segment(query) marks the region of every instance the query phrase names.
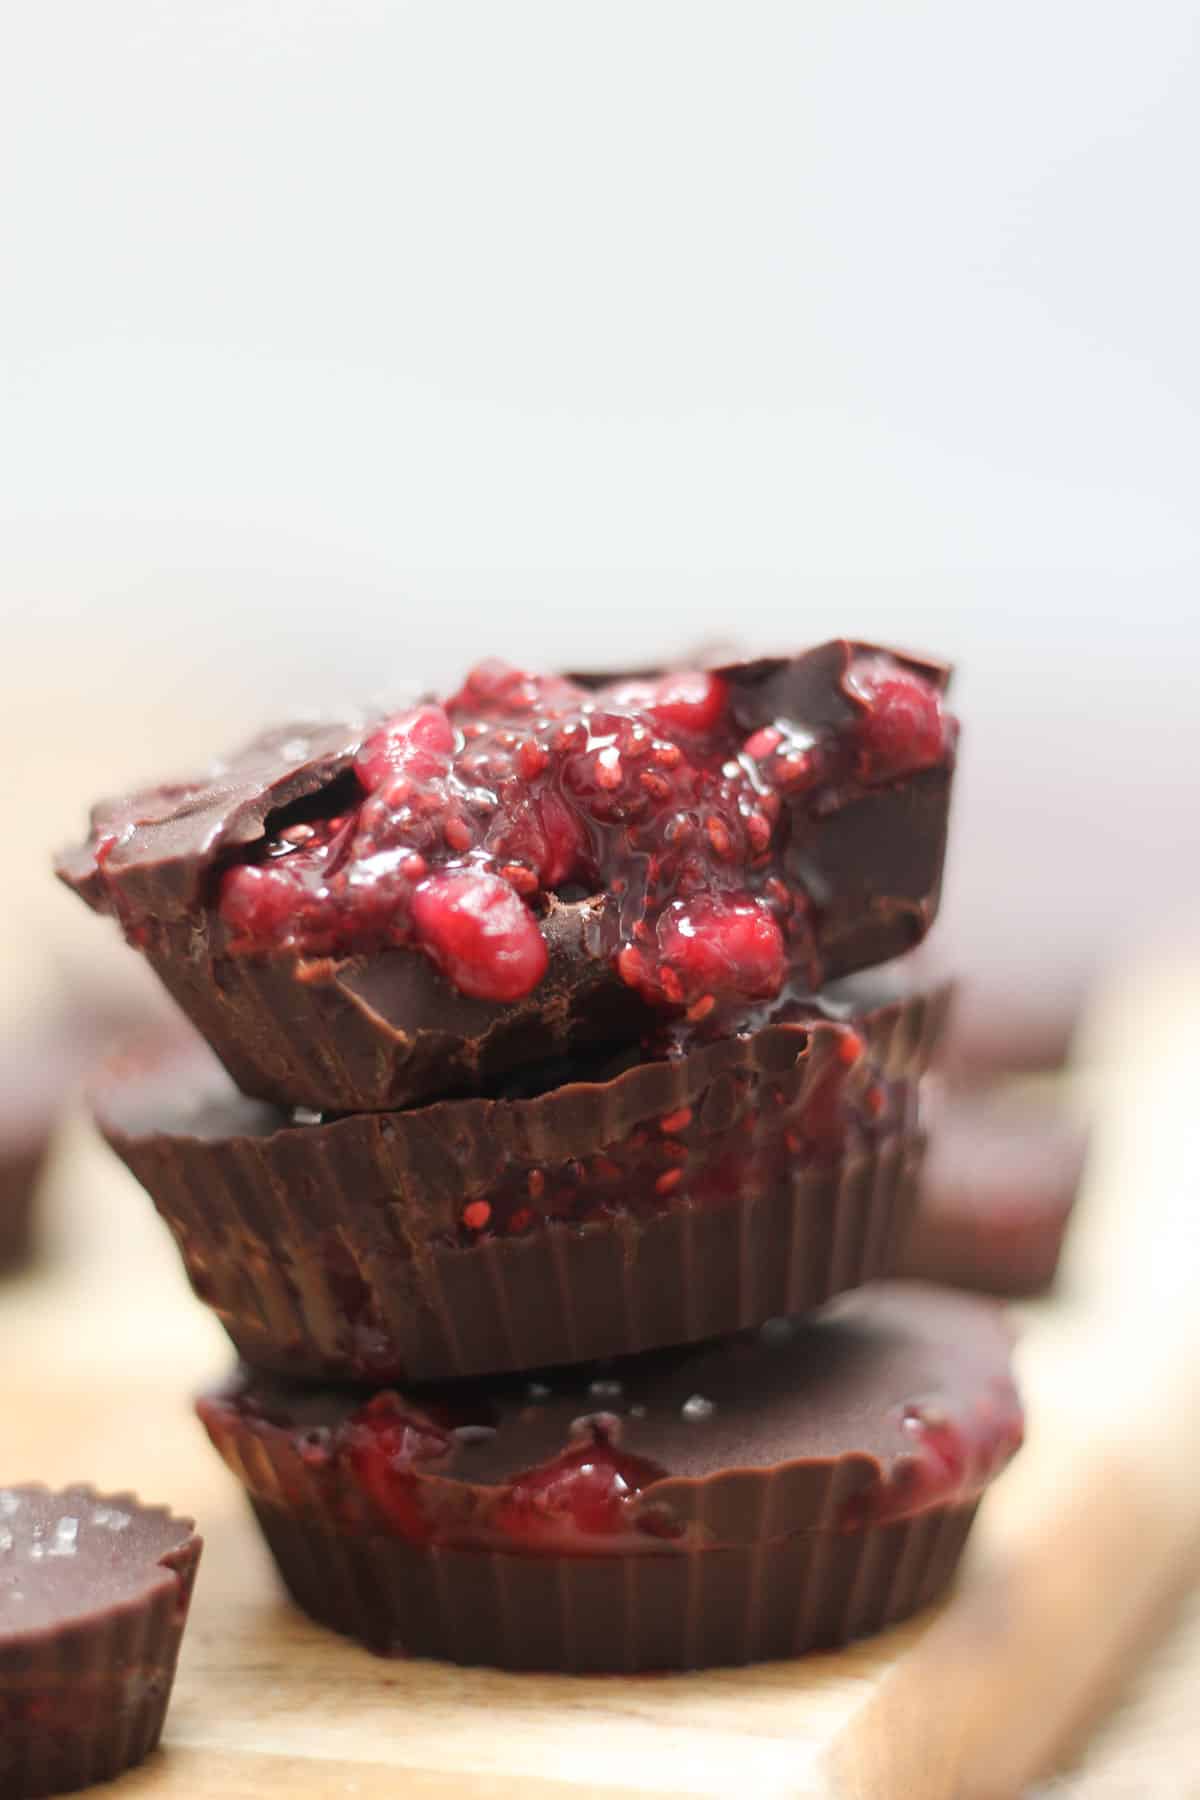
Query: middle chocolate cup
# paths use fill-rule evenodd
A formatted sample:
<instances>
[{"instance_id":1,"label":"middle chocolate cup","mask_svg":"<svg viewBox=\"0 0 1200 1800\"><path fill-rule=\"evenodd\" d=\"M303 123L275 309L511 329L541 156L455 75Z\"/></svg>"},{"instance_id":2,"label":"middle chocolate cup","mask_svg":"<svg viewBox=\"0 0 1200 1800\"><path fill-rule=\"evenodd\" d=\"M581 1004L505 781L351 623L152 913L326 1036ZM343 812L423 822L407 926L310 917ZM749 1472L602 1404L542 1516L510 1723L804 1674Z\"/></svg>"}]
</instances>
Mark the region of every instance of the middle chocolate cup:
<instances>
[{"instance_id":1,"label":"middle chocolate cup","mask_svg":"<svg viewBox=\"0 0 1200 1800\"><path fill-rule=\"evenodd\" d=\"M541 1087L396 1111L318 1119L246 1098L199 1040L153 1055L126 1054L108 1066L93 1095L102 1134L147 1190L173 1234L195 1293L215 1309L245 1362L292 1378L382 1384L497 1373L611 1357L738 1332L775 1316L804 1314L840 1292L894 1273L914 1209L923 1143L917 1093L945 1014L945 989L880 998L887 990L862 979L844 992L794 1004L758 1028L668 1054L626 1052L541 1075Z\"/></svg>"}]
</instances>

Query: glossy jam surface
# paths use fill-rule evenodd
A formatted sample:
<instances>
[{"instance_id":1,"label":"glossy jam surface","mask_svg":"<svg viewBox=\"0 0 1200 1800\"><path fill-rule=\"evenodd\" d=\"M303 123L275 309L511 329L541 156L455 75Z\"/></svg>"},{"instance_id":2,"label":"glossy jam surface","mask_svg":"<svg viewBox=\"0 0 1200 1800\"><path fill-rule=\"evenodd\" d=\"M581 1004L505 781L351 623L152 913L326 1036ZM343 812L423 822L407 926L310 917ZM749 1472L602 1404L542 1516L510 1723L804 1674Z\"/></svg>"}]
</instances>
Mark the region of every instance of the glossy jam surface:
<instances>
[{"instance_id":1,"label":"glossy jam surface","mask_svg":"<svg viewBox=\"0 0 1200 1800\"><path fill-rule=\"evenodd\" d=\"M374 1511L392 1532L412 1543L446 1542L507 1545L532 1552L648 1547L648 1542L679 1535L672 1525L652 1508L642 1511L636 1503L641 1492L666 1472L651 1460L620 1449L620 1420L607 1412L579 1417L572 1431L572 1443L547 1462L492 1488L474 1491L469 1511L461 1503L468 1491L457 1484L427 1480L455 1449L455 1440L489 1435L489 1426L462 1425L441 1430L408 1414L398 1396L386 1392L377 1396L344 1423L327 1453L344 1462Z\"/></svg>"},{"instance_id":2,"label":"glossy jam surface","mask_svg":"<svg viewBox=\"0 0 1200 1800\"><path fill-rule=\"evenodd\" d=\"M643 1513L634 1505L643 1490L664 1477L665 1471L651 1460L621 1450L616 1440L615 1419L609 1428L599 1423L584 1428L583 1441L540 1468L526 1473L507 1486L493 1516L494 1529L529 1549L570 1549L578 1539L618 1539L637 1533L660 1539L679 1534L654 1513Z\"/></svg>"},{"instance_id":3,"label":"glossy jam surface","mask_svg":"<svg viewBox=\"0 0 1200 1800\"><path fill-rule=\"evenodd\" d=\"M532 993L547 972L547 949L539 923L551 895L572 899L605 892L619 903L617 966L621 979L650 1001L700 1021L719 1008L769 999L813 961L809 895L780 878L781 856L800 820L852 789L891 780L942 761L954 733L937 688L898 663L872 654L853 662L844 686L854 711L843 730L818 734L787 720L745 735L736 726L721 676L691 670L592 690L492 663L481 664L445 704L425 703L382 724L365 743L327 815L281 820L252 856L224 872L218 904L234 953L287 950L312 959L411 944L423 950L460 992L506 1003Z\"/></svg>"},{"instance_id":4,"label":"glossy jam surface","mask_svg":"<svg viewBox=\"0 0 1200 1800\"><path fill-rule=\"evenodd\" d=\"M429 1465L445 1459L454 1444L451 1429L441 1429L427 1418L418 1418L406 1411L396 1396L385 1394L378 1396L342 1427L342 1450L351 1471L365 1493L398 1534L413 1542L427 1542L434 1536L434 1522L423 1505L414 1465Z\"/></svg>"}]
</instances>

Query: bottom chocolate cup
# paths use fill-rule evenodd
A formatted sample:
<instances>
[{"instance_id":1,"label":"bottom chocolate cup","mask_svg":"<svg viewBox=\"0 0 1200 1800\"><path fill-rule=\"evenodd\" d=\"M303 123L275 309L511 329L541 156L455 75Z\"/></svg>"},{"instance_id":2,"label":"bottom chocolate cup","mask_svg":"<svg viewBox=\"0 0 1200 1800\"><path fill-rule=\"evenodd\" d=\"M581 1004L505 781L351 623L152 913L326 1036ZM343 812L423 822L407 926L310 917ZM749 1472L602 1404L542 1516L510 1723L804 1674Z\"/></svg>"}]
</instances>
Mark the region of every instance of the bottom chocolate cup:
<instances>
[{"instance_id":1,"label":"bottom chocolate cup","mask_svg":"<svg viewBox=\"0 0 1200 1800\"><path fill-rule=\"evenodd\" d=\"M419 1549L398 1540L341 1533L255 1500L253 1510L290 1596L312 1619L382 1655L403 1655L517 1670L593 1674L685 1670L779 1659L841 1645L910 1617L944 1593L954 1575L976 1512L976 1503L933 1509L921 1515L846 1533L797 1533L761 1545L720 1548L686 1555L642 1555L615 1565L612 1556L540 1557L445 1548Z\"/></svg>"},{"instance_id":2,"label":"bottom chocolate cup","mask_svg":"<svg viewBox=\"0 0 1200 1800\"><path fill-rule=\"evenodd\" d=\"M243 1483L289 1592L312 1617L384 1654L427 1655L517 1669L628 1672L756 1661L840 1643L906 1617L950 1582L981 1494L1021 1442L1021 1412L1009 1369L1009 1334L994 1304L913 1284L881 1284L835 1300L811 1321L784 1321L709 1344L516 1378L362 1395L290 1384L248 1372L197 1406L216 1448Z\"/></svg>"},{"instance_id":3,"label":"bottom chocolate cup","mask_svg":"<svg viewBox=\"0 0 1200 1800\"><path fill-rule=\"evenodd\" d=\"M129 1494L101 1495L84 1486L53 1493L36 1486L0 1488L0 1795L9 1800L67 1792L112 1778L143 1760L158 1743L164 1723L202 1544L190 1521L141 1504Z\"/></svg>"},{"instance_id":4,"label":"bottom chocolate cup","mask_svg":"<svg viewBox=\"0 0 1200 1800\"><path fill-rule=\"evenodd\" d=\"M205 1047L113 1065L96 1091L96 1112L107 1140L145 1187L174 1235L195 1292L215 1309L245 1361L302 1380L437 1380L625 1354L717 1335L814 1308L836 1293L893 1273L913 1210L922 1148L917 1092L944 1012L945 992L888 1000L797 1002L794 1014L677 1054L631 1052L545 1076L533 1095L446 1101L410 1110L304 1122L239 1094Z\"/></svg>"}]
</instances>

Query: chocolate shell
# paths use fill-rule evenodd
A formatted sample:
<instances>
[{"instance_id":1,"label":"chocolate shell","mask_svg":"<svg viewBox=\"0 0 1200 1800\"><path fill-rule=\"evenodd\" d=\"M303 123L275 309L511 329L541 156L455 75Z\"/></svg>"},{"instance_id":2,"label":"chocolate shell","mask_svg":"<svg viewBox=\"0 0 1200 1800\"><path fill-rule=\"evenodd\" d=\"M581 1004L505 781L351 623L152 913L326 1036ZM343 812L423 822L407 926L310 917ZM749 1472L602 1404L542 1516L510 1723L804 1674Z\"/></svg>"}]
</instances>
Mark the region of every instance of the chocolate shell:
<instances>
[{"instance_id":1,"label":"chocolate shell","mask_svg":"<svg viewBox=\"0 0 1200 1800\"><path fill-rule=\"evenodd\" d=\"M659 1022L659 1013L616 973L622 928L616 894L548 898L539 923L548 955L547 973L526 997L501 1003L464 994L417 948L385 948L358 955L303 957L291 952L235 952L214 901L221 872L252 853L287 810L344 785L373 722L349 722L290 726L264 735L208 779L155 789L95 808L89 841L60 859L58 874L98 911L112 911L246 1094L323 1111L386 1109L487 1087L507 1072L600 1045L635 1043ZM811 899L813 942L804 977L813 990L842 974L897 956L922 939L937 912L954 758L952 742L937 765L869 786L845 781L794 813L780 868ZM792 659L766 659L722 668L738 727L749 733L782 717L814 731L836 731L858 716L845 679L854 656L882 654L873 646L838 640ZM949 675L942 666L900 656L894 660L942 689Z\"/></svg>"},{"instance_id":2,"label":"chocolate shell","mask_svg":"<svg viewBox=\"0 0 1200 1800\"><path fill-rule=\"evenodd\" d=\"M36 1197L58 1116L71 1101L77 1066L59 1032L46 1030L6 1043L0 1053L0 1276L25 1266L33 1253L36 1218Z\"/></svg>"},{"instance_id":3,"label":"chocolate shell","mask_svg":"<svg viewBox=\"0 0 1200 1800\"><path fill-rule=\"evenodd\" d=\"M795 1533L752 1548L737 1547L684 1556L632 1556L614 1570L613 1559L528 1557L473 1551L424 1552L393 1538L344 1534L256 1498L252 1509L283 1582L296 1605L318 1623L381 1655L429 1657L460 1664L581 1674L664 1672L749 1664L835 1648L909 1618L940 1597L953 1580L976 1514L974 1501L849 1533Z\"/></svg>"},{"instance_id":4,"label":"chocolate shell","mask_svg":"<svg viewBox=\"0 0 1200 1800\"><path fill-rule=\"evenodd\" d=\"M0 1489L0 1793L8 1800L64 1792L112 1778L143 1760L158 1743L168 1706L201 1545L191 1522L141 1504L129 1494L102 1495L82 1485L54 1493L36 1485Z\"/></svg>"},{"instance_id":5,"label":"chocolate shell","mask_svg":"<svg viewBox=\"0 0 1200 1800\"><path fill-rule=\"evenodd\" d=\"M543 1375L381 1395L365 1404L344 1391L301 1388L247 1373L197 1407L217 1450L244 1484L292 1596L316 1618L384 1653L426 1654L511 1667L596 1671L682 1668L795 1654L879 1628L930 1600L951 1578L981 1493L1021 1443L1022 1423L1002 1315L991 1304L917 1285L881 1284L838 1299L809 1321L781 1322L717 1343Z\"/></svg>"},{"instance_id":6,"label":"chocolate shell","mask_svg":"<svg viewBox=\"0 0 1200 1800\"><path fill-rule=\"evenodd\" d=\"M46 1147L44 1143L32 1148L24 1146L10 1151L0 1146L0 1275L24 1265L32 1253L35 1197Z\"/></svg>"},{"instance_id":7,"label":"chocolate shell","mask_svg":"<svg viewBox=\"0 0 1200 1800\"><path fill-rule=\"evenodd\" d=\"M916 1092L945 1008L946 990L881 1005L804 1006L793 1019L655 1060L630 1055L530 1097L446 1101L414 1110L305 1123L239 1095L200 1044L160 1061L115 1064L94 1097L104 1136L145 1187L174 1235L196 1294L215 1308L245 1360L294 1377L381 1382L438 1379L620 1354L719 1334L820 1304L832 1294L894 1271L912 1211L921 1151Z\"/></svg>"},{"instance_id":8,"label":"chocolate shell","mask_svg":"<svg viewBox=\"0 0 1200 1800\"><path fill-rule=\"evenodd\" d=\"M998 1295L1033 1296L1052 1286L1085 1170L1088 1128L1058 1103L998 1092L950 1092L939 1095L931 1113L930 1148L923 1167L919 1199L903 1251L903 1274Z\"/></svg>"}]
</instances>

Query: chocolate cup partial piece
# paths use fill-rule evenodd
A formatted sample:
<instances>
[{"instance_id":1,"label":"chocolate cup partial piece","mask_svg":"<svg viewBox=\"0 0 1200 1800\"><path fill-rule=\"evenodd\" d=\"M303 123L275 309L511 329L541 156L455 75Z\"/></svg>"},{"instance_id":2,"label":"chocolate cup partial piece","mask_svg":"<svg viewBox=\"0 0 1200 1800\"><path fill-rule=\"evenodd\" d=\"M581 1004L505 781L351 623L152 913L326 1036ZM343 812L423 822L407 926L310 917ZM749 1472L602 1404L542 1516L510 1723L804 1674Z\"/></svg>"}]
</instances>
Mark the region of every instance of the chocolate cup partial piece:
<instances>
[{"instance_id":1,"label":"chocolate cup partial piece","mask_svg":"<svg viewBox=\"0 0 1200 1800\"><path fill-rule=\"evenodd\" d=\"M15 1800L63 1792L110 1779L143 1760L159 1741L170 1698L202 1542L190 1521L141 1504L129 1494L103 1495L81 1485L53 1493L40 1486L0 1488L0 1794Z\"/></svg>"},{"instance_id":2,"label":"chocolate cup partial piece","mask_svg":"<svg viewBox=\"0 0 1200 1800\"><path fill-rule=\"evenodd\" d=\"M638 1556L614 1571L611 1558L524 1557L477 1551L422 1551L396 1539L345 1533L255 1499L251 1507L290 1597L311 1619L383 1656L427 1657L464 1665L583 1674L667 1672L750 1664L835 1648L908 1619L942 1596L954 1578L975 1514L975 1504L944 1508L850 1533L797 1533L753 1547L741 1546L688 1556Z\"/></svg>"},{"instance_id":3,"label":"chocolate cup partial piece","mask_svg":"<svg viewBox=\"0 0 1200 1800\"><path fill-rule=\"evenodd\" d=\"M696 1667L797 1654L881 1628L931 1600L951 1579L981 1494L1020 1444L1022 1423L1002 1314L990 1303L913 1284L880 1284L840 1298L814 1317L699 1346L518 1379L456 1384L361 1402L345 1391L299 1387L247 1372L197 1407L214 1445L245 1488L290 1592L311 1616L383 1653L435 1655L466 1663L597 1672ZM610 1515L573 1514L566 1489L548 1480L589 1457L627 1472Z\"/></svg>"},{"instance_id":4,"label":"chocolate cup partial piece","mask_svg":"<svg viewBox=\"0 0 1200 1800\"><path fill-rule=\"evenodd\" d=\"M945 1008L946 990L877 1006L804 1007L797 1018L653 1061L630 1057L604 1078L568 1081L529 1098L444 1101L421 1109L299 1125L269 1106L240 1096L201 1045L158 1064L116 1064L95 1094L98 1122L109 1143L148 1191L175 1238L196 1294L214 1307L245 1360L296 1378L367 1382L441 1379L615 1355L713 1336L818 1305L837 1292L894 1272L913 1209L922 1146L916 1095Z\"/></svg>"},{"instance_id":5,"label":"chocolate cup partial piece","mask_svg":"<svg viewBox=\"0 0 1200 1800\"><path fill-rule=\"evenodd\" d=\"M59 859L59 876L98 911L114 911L173 996L247 1094L322 1111L386 1110L434 1097L476 1092L513 1069L603 1045L635 1043L662 1019L616 972L621 933L617 898L607 892L569 901L551 896L540 923L549 958L546 975L526 998L504 1003L473 998L451 985L419 949L390 948L359 955L306 959L291 953L232 953L214 902L220 872L262 840L273 816L345 779L374 722L289 726L262 736L209 780L155 789L95 808L88 842ZM791 839L782 851L782 874L809 894L814 906L815 952L804 979L814 990L844 974L901 955L925 936L938 906L954 760L952 749L940 764L891 781L830 791L808 814L794 809ZM875 646L838 639L800 656L724 666L735 718L746 733L784 717L834 731L857 716L845 680L854 656L884 654ZM899 655L894 659L944 689L950 676L942 665Z\"/></svg>"},{"instance_id":6,"label":"chocolate cup partial piece","mask_svg":"<svg viewBox=\"0 0 1200 1800\"><path fill-rule=\"evenodd\" d=\"M908 1276L999 1295L1028 1297L1044 1292L1053 1284L1084 1172L1088 1142L1088 1129L1060 1105L998 1092L963 1095L951 1091L934 1106L929 1151L923 1168L919 1201L903 1252L903 1272Z\"/></svg>"},{"instance_id":7,"label":"chocolate cup partial piece","mask_svg":"<svg viewBox=\"0 0 1200 1800\"><path fill-rule=\"evenodd\" d=\"M33 1254L35 1199L48 1141L34 1150L23 1149L12 1154L0 1147L0 1275L25 1267Z\"/></svg>"},{"instance_id":8,"label":"chocolate cup partial piece","mask_svg":"<svg viewBox=\"0 0 1200 1800\"><path fill-rule=\"evenodd\" d=\"M972 974L956 982L955 998L938 1061L947 1079L963 1087L982 1086L993 1080L1012 1075L1046 1073L1061 1070L1071 1062L1073 1044L1089 995L1085 974L1030 968L981 967L975 957L964 964ZM939 959L930 958L930 980Z\"/></svg>"},{"instance_id":9,"label":"chocolate cup partial piece","mask_svg":"<svg viewBox=\"0 0 1200 1800\"><path fill-rule=\"evenodd\" d=\"M55 1021L52 1027L27 1031L5 1043L0 1054L0 1275L25 1267L33 1253L37 1193L58 1117L71 1101L74 1081L82 1069L76 1034L67 1033L65 1022Z\"/></svg>"},{"instance_id":10,"label":"chocolate cup partial piece","mask_svg":"<svg viewBox=\"0 0 1200 1800\"><path fill-rule=\"evenodd\" d=\"M0 1276L21 1272L33 1261L38 1247L39 1197L58 1126L78 1102L80 1081L119 1034L156 1016L139 1005L119 1006L85 985L82 990L51 998L40 1014L11 1033L0 1045Z\"/></svg>"}]
</instances>

